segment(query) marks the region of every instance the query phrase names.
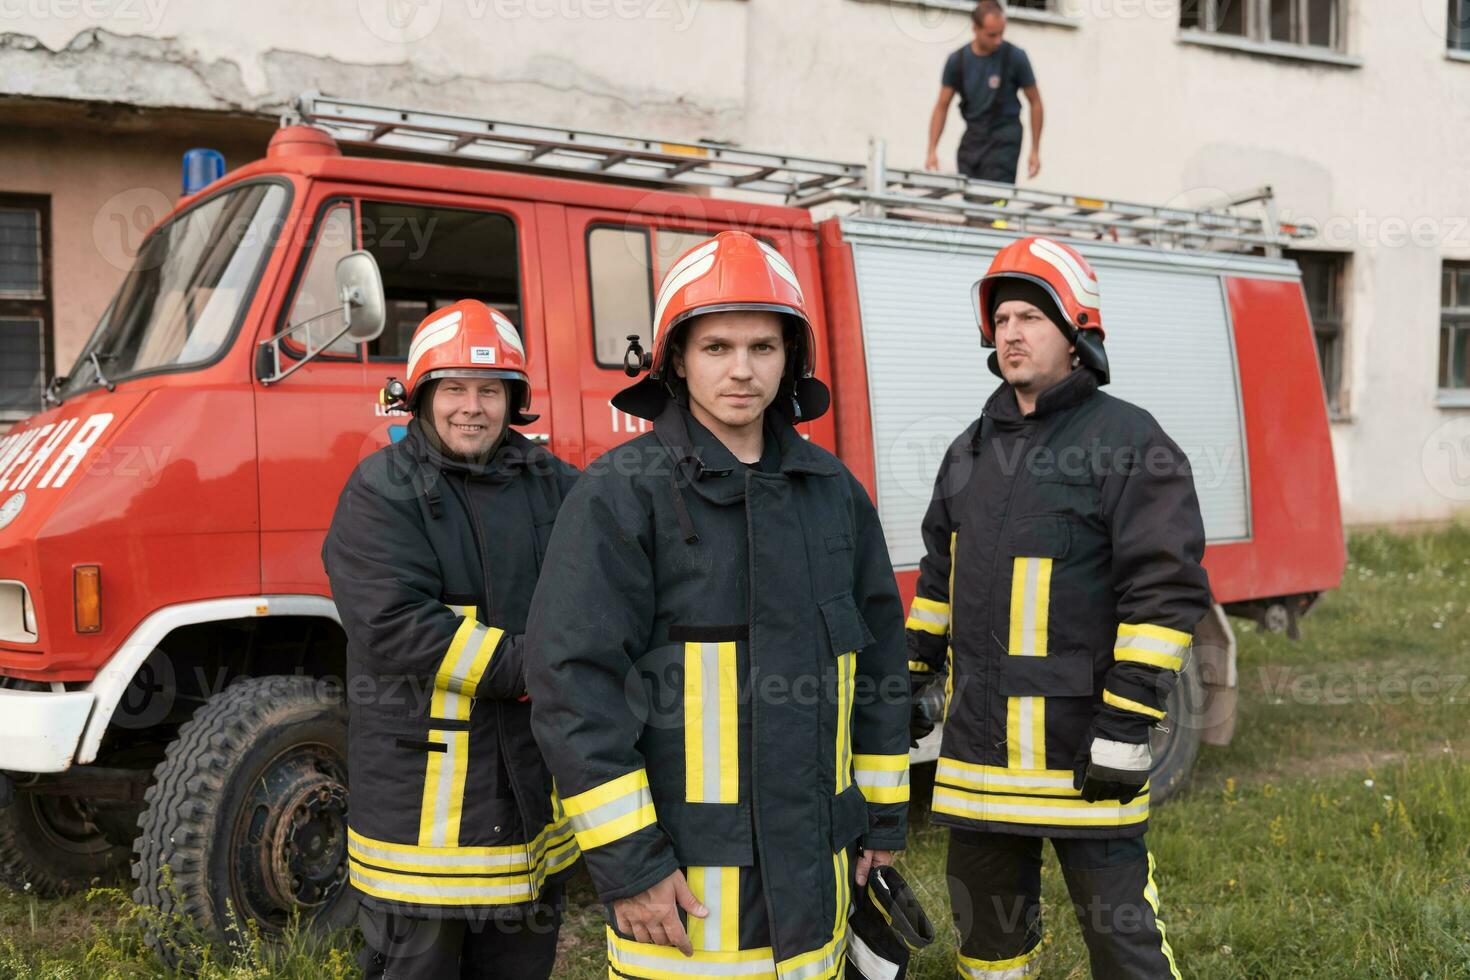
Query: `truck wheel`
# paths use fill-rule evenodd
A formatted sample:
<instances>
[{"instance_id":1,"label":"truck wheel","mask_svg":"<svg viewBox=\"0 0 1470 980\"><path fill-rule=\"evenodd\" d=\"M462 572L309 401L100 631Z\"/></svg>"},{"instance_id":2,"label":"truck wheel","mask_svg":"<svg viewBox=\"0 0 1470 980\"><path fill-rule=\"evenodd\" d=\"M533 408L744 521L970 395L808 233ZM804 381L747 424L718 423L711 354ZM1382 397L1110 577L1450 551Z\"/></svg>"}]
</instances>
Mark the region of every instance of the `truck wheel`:
<instances>
[{"instance_id":1,"label":"truck wheel","mask_svg":"<svg viewBox=\"0 0 1470 980\"><path fill-rule=\"evenodd\" d=\"M0 810L0 881L19 891L45 898L59 897L89 886L94 880L108 885L121 879L127 868L131 849L111 843L93 822L85 802L70 796L38 794L20 790L12 804Z\"/></svg>"},{"instance_id":2,"label":"truck wheel","mask_svg":"<svg viewBox=\"0 0 1470 980\"><path fill-rule=\"evenodd\" d=\"M347 715L342 699L321 694L312 678L273 676L238 681L205 703L181 729L154 772L135 844L135 900L162 911L161 921L185 925L216 941L254 927L267 937L279 936L295 913L304 927L336 928L348 924L355 912L347 871ZM168 936L151 935L153 947L172 963L188 957Z\"/></svg>"},{"instance_id":3,"label":"truck wheel","mask_svg":"<svg viewBox=\"0 0 1470 980\"><path fill-rule=\"evenodd\" d=\"M1155 761L1151 776L1150 803L1161 803L1173 796L1186 782L1195 764L1201 742L1202 729L1199 722L1204 698L1204 693L1198 669L1182 671L1167 701L1165 727L1169 730L1152 729L1151 750Z\"/></svg>"}]
</instances>

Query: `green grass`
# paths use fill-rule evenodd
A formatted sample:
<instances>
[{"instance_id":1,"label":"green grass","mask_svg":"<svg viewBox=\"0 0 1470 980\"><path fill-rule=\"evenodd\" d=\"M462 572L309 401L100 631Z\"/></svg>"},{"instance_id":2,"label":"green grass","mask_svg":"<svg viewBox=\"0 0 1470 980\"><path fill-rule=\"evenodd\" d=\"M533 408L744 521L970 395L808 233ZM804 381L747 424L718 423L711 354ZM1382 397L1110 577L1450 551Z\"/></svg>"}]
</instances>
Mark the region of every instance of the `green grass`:
<instances>
[{"instance_id":1,"label":"green grass","mask_svg":"<svg viewBox=\"0 0 1470 980\"><path fill-rule=\"evenodd\" d=\"M1162 917L1183 975L1193 978L1321 977L1465 978L1470 972L1470 526L1424 535L1359 534L1350 539L1351 561L1341 589L1327 596L1303 623L1304 638L1296 643L1239 623L1241 709L1235 742L1226 749L1204 749L1190 786L1155 815L1148 840L1158 862ZM117 891L38 903L10 893L0 894L0 978L122 978L171 976L149 957L141 940L143 920ZM320 980L357 975L343 935L332 943L300 936L282 950L248 937L230 949L208 951L202 975L209 978L281 977ZM909 975L918 980L951 980L953 947L944 882L944 831L929 826L920 806L901 866L940 928L940 940L917 960ZM1044 977L1087 977L1087 958L1051 851L1043 881ZM557 976L577 980L604 978L600 913L584 876L575 881Z\"/></svg>"}]
</instances>

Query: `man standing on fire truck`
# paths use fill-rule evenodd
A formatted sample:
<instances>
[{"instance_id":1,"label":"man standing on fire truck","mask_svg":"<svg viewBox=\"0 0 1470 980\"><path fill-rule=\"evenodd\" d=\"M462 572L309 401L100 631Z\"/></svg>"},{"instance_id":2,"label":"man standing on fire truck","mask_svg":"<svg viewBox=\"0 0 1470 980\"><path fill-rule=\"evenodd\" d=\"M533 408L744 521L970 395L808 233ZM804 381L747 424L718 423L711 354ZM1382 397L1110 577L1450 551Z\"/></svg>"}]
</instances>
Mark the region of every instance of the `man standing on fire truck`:
<instances>
[{"instance_id":1,"label":"man standing on fire truck","mask_svg":"<svg viewBox=\"0 0 1470 980\"><path fill-rule=\"evenodd\" d=\"M842 972L852 887L904 845L908 778L908 697L901 602L876 512L863 488L833 455L803 439L793 425L824 414L830 393L813 375L814 339L801 286L785 257L747 233L730 231L692 249L670 268L657 297L652 363L631 343L628 370L651 373L613 399L616 408L655 422L653 431L622 445L591 465L558 521L528 627L528 674L536 730L601 899L608 905L607 948L612 976L658 980L739 976L831 980Z\"/></svg>"},{"instance_id":2,"label":"man standing on fire truck","mask_svg":"<svg viewBox=\"0 0 1470 980\"><path fill-rule=\"evenodd\" d=\"M948 667L944 732L933 797L933 822L951 827L947 873L960 941L958 975L973 980L1032 976L1041 935L1039 900L1042 838L1053 840L1088 948L1094 976L1102 978L1179 978L1160 913L1153 861L1143 839L1149 809L1150 729L1164 719L1167 697L1190 648L1191 632L1210 607L1202 522L1187 458L1146 411L1097 390L1109 380L1097 276L1079 253L1061 243L1033 236L1003 248L973 292L991 370L1004 379L977 420L948 447L922 527L926 552L907 627L918 711L925 681Z\"/></svg>"},{"instance_id":3,"label":"man standing on fire truck","mask_svg":"<svg viewBox=\"0 0 1470 980\"><path fill-rule=\"evenodd\" d=\"M350 816L350 880L363 896L364 966L368 978L550 977L563 905L560 875L576 861L575 842L530 729L522 634L551 526L578 472L508 426L532 423L526 355L518 333L507 317L476 300L465 300L429 315L413 334L404 386L390 381L389 399L404 402L414 416L404 438L364 459L344 488L322 554L348 641Z\"/></svg>"}]
</instances>

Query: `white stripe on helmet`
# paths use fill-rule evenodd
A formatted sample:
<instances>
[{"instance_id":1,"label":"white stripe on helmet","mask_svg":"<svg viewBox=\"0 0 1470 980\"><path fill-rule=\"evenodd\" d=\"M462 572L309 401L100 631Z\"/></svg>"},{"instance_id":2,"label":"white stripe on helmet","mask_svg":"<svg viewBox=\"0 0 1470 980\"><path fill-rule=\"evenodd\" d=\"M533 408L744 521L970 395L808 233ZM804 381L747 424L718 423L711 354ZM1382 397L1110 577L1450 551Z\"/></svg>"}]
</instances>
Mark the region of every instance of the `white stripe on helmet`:
<instances>
[{"instance_id":1,"label":"white stripe on helmet","mask_svg":"<svg viewBox=\"0 0 1470 980\"><path fill-rule=\"evenodd\" d=\"M525 351L519 334L509 319L500 311L491 309L491 316L501 340L504 344L518 352L523 359L525 358Z\"/></svg>"},{"instance_id":2,"label":"white stripe on helmet","mask_svg":"<svg viewBox=\"0 0 1470 980\"><path fill-rule=\"evenodd\" d=\"M794 270L784 256L764 242L757 240L757 243L765 254L768 264L776 274L794 288L801 302L805 305L804 295Z\"/></svg>"},{"instance_id":3,"label":"white stripe on helmet","mask_svg":"<svg viewBox=\"0 0 1470 980\"><path fill-rule=\"evenodd\" d=\"M453 339L459 333L462 312L457 310L442 317L424 324L410 346L407 368L407 376L412 378L415 366L424 353Z\"/></svg>"},{"instance_id":4,"label":"white stripe on helmet","mask_svg":"<svg viewBox=\"0 0 1470 980\"><path fill-rule=\"evenodd\" d=\"M1100 295L1095 277L1091 276L1069 253L1054 243L1043 239L1037 239L1028 247L1031 254L1047 262L1059 271L1079 304L1085 307L1100 308Z\"/></svg>"},{"instance_id":5,"label":"white stripe on helmet","mask_svg":"<svg viewBox=\"0 0 1470 980\"><path fill-rule=\"evenodd\" d=\"M713 266L720 244L717 239L703 245L679 261L668 273L661 288L653 320L653 327L655 338L666 309L676 293L685 286L707 274Z\"/></svg>"}]
</instances>

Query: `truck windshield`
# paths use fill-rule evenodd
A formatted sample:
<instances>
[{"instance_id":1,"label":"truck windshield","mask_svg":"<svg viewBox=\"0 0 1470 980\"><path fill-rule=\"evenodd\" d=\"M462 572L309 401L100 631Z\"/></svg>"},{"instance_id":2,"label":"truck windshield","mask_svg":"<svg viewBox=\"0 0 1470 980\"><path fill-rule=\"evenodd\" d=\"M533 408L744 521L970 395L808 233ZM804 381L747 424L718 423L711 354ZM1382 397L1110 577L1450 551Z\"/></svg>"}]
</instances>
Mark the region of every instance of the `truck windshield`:
<instances>
[{"instance_id":1,"label":"truck windshield","mask_svg":"<svg viewBox=\"0 0 1470 980\"><path fill-rule=\"evenodd\" d=\"M160 227L142 244L132 268L79 357L59 394L64 397L98 386L104 379L114 382L152 371L196 365L212 360L227 343L246 304L262 262L278 236L288 197L284 186L264 183L245 186L217 195Z\"/></svg>"}]
</instances>

